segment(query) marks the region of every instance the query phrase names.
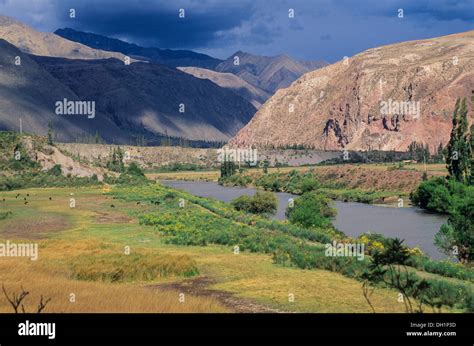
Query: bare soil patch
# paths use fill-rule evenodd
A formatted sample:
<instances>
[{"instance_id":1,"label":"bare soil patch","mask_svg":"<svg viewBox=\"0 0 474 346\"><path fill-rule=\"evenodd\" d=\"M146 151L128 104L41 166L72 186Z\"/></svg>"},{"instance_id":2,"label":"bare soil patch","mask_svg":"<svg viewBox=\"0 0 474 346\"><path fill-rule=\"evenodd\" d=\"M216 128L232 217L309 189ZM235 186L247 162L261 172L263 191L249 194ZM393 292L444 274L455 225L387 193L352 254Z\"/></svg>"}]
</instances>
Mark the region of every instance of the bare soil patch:
<instances>
[{"instance_id":1,"label":"bare soil patch","mask_svg":"<svg viewBox=\"0 0 474 346\"><path fill-rule=\"evenodd\" d=\"M177 283L169 283L147 286L154 289L179 291L181 293L190 294L196 296L213 298L226 307L232 312L239 313L281 313L286 311L274 309L262 304L256 303L250 300L236 297L232 294L228 292L208 288L215 283L210 277L200 277L198 278L185 280Z\"/></svg>"},{"instance_id":2,"label":"bare soil patch","mask_svg":"<svg viewBox=\"0 0 474 346\"><path fill-rule=\"evenodd\" d=\"M60 232L69 228L70 224L66 217L58 215L43 215L41 217L33 218L28 218L20 219L18 218L5 220L1 226L0 224L0 236L7 238L34 239L39 239L46 238L48 234Z\"/></svg>"},{"instance_id":3,"label":"bare soil patch","mask_svg":"<svg viewBox=\"0 0 474 346\"><path fill-rule=\"evenodd\" d=\"M128 223L133 219L123 214L116 213L98 212L99 211L95 212L98 214L95 218L94 222L102 224L111 224L120 223L118 224Z\"/></svg>"}]
</instances>

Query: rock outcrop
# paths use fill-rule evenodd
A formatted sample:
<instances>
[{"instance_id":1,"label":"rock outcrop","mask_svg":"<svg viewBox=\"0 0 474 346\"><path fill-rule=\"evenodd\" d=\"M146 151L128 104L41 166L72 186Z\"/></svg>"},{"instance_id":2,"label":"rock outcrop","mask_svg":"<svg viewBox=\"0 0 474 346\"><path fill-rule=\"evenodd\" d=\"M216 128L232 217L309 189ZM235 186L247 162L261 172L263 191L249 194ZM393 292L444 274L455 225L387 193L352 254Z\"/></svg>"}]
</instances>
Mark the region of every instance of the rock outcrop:
<instances>
[{"instance_id":1,"label":"rock outcrop","mask_svg":"<svg viewBox=\"0 0 474 346\"><path fill-rule=\"evenodd\" d=\"M346 148L350 150L405 150L412 141L428 144L432 152L441 143L445 144L449 139L452 114L457 97L470 97L474 86L474 30L463 33L425 40L412 41L371 49L347 59L306 74L293 83L290 87L280 90L268 100L251 121L229 143L234 146L284 146L296 144L325 150Z\"/></svg>"}]
</instances>

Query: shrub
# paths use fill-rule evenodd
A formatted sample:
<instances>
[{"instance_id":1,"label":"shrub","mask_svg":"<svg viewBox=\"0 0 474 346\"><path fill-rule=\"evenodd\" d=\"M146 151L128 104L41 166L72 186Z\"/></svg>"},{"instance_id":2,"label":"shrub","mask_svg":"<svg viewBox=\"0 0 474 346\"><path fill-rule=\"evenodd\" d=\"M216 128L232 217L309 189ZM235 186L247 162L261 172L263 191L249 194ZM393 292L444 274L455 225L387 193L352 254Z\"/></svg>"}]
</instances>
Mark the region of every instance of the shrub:
<instances>
[{"instance_id":1,"label":"shrub","mask_svg":"<svg viewBox=\"0 0 474 346\"><path fill-rule=\"evenodd\" d=\"M297 225L308 228L317 227L331 227L331 222L330 218L336 216L336 210L330 206L332 202L331 200L324 196L315 192L307 192L295 200L293 208L290 205L287 209L286 214L290 222Z\"/></svg>"},{"instance_id":2,"label":"shrub","mask_svg":"<svg viewBox=\"0 0 474 346\"><path fill-rule=\"evenodd\" d=\"M474 194L474 187L465 185L454 180L448 180L442 177L438 177L422 182L415 191L410 194L410 199L412 203L424 209L425 209L441 213L451 213L456 206L463 203L462 201L466 196Z\"/></svg>"},{"instance_id":3,"label":"shrub","mask_svg":"<svg viewBox=\"0 0 474 346\"><path fill-rule=\"evenodd\" d=\"M61 166L60 164L56 164L49 170L49 174L50 174L57 177L62 175L62 171Z\"/></svg>"},{"instance_id":4,"label":"shrub","mask_svg":"<svg viewBox=\"0 0 474 346\"><path fill-rule=\"evenodd\" d=\"M0 220L4 220L10 217L11 217L12 213L11 211L8 211L4 212L0 212Z\"/></svg>"},{"instance_id":5,"label":"shrub","mask_svg":"<svg viewBox=\"0 0 474 346\"><path fill-rule=\"evenodd\" d=\"M126 172L130 175L139 177L143 177L145 176L142 170L138 165L137 163L133 162L127 167Z\"/></svg>"},{"instance_id":6,"label":"shrub","mask_svg":"<svg viewBox=\"0 0 474 346\"><path fill-rule=\"evenodd\" d=\"M278 202L277 197L273 193L269 192L265 192L257 191L254 196L250 196L244 195L234 199L231 203L236 210L256 214L273 214L277 211Z\"/></svg>"},{"instance_id":7,"label":"shrub","mask_svg":"<svg viewBox=\"0 0 474 346\"><path fill-rule=\"evenodd\" d=\"M449 255L455 254L458 259L463 263L474 261L474 195L466 197L461 205L455 207L448 219L448 223L442 225L439 232L435 236L435 244L444 252Z\"/></svg>"}]
</instances>

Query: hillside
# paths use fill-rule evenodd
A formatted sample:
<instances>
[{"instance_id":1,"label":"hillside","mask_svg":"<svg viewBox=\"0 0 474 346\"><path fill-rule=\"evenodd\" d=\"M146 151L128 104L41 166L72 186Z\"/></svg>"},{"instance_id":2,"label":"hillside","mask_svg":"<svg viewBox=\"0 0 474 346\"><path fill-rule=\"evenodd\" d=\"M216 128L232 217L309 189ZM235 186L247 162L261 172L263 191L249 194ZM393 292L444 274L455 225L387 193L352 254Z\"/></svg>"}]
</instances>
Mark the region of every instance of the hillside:
<instances>
[{"instance_id":1,"label":"hillside","mask_svg":"<svg viewBox=\"0 0 474 346\"><path fill-rule=\"evenodd\" d=\"M99 181L103 180L105 174L114 175L114 173L102 168L78 161L72 158L59 148L53 145L49 145L46 138L37 136L23 135L11 132L0 132L0 171L0 191L4 185L4 177L16 177L22 175L28 175L32 176L37 175L41 172L47 173L57 165L61 166L61 174L65 176L86 178L90 178L95 175Z\"/></svg>"},{"instance_id":2,"label":"hillside","mask_svg":"<svg viewBox=\"0 0 474 346\"><path fill-rule=\"evenodd\" d=\"M351 58L306 74L286 89L281 90L268 100L247 126L240 131L230 144L240 146L265 145L282 146L297 144L322 149L338 149L365 150L369 149L405 151L412 141L427 144L432 152L441 143L446 144L451 130L451 117L457 97L469 97L474 89L474 30L464 33L431 39L406 42L367 50ZM411 112L401 106L397 108L393 105L408 102Z\"/></svg>"},{"instance_id":3,"label":"hillside","mask_svg":"<svg viewBox=\"0 0 474 346\"><path fill-rule=\"evenodd\" d=\"M201 140L226 141L248 122L255 112L255 108L241 97L207 80L199 79L178 70L159 64L138 62L128 66L114 59L98 61L77 60L73 61L64 59L35 57L36 61L53 76L69 88L83 100L95 100L97 111L102 113L125 133L142 133L148 136L155 134L165 134L175 137L181 137L192 140ZM105 137L107 133L99 133Z\"/></svg>"},{"instance_id":4,"label":"hillside","mask_svg":"<svg viewBox=\"0 0 474 346\"><path fill-rule=\"evenodd\" d=\"M323 62L302 62L292 59L285 55L281 55L273 57L260 56L238 51L216 67L216 71L221 72L233 73L251 84L272 94L279 89L288 87L291 83L302 75L312 70L327 65ZM234 64L237 56L239 59L239 65Z\"/></svg>"},{"instance_id":5,"label":"hillside","mask_svg":"<svg viewBox=\"0 0 474 346\"><path fill-rule=\"evenodd\" d=\"M262 105L271 95L263 90L250 84L238 76L231 73L221 73L206 69L193 67L180 67L177 69L192 75L197 78L209 80L223 88L231 90L251 103L255 108L259 109Z\"/></svg>"},{"instance_id":6,"label":"hillside","mask_svg":"<svg viewBox=\"0 0 474 346\"><path fill-rule=\"evenodd\" d=\"M10 17L0 15L0 38L5 40L16 46L23 52L36 55L67 58L74 59L97 59L116 58L123 61L125 56L121 53L104 51L88 47L79 43L72 42L52 33L47 33L39 32L24 24Z\"/></svg>"},{"instance_id":7,"label":"hillside","mask_svg":"<svg viewBox=\"0 0 474 346\"><path fill-rule=\"evenodd\" d=\"M135 63L128 66L115 59L105 60L73 60L32 56L22 53L14 46L0 39L0 130L19 130L19 118L21 118L24 131L42 135L46 134L50 122L59 141L74 141L83 135L93 136L97 134L110 143L132 143L137 135L144 136L151 140L156 136L162 134L190 139L222 141L231 137L250 120L256 110L251 104L232 92L224 89L209 81L199 79L172 68L152 63ZM55 115L55 103L64 99L75 101L96 101L96 113L94 118L90 119L86 116ZM23 59L20 67L14 64L16 55ZM179 112L180 103L185 105L184 113Z\"/></svg>"},{"instance_id":8,"label":"hillside","mask_svg":"<svg viewBox=\"0 0 474 346\"><path fill-rule=\"evenodd\" d=\"M183 66L193 66L205 68L213 68L222 61L221 60L202 54L187 50L178 50L162 49L154 47L143 47L120 40L92 33L78 31L68 28L55 30L55 34L74 42L78 42L89 47L106 51L118 52L135 57L140 60L147 60L174 67Z\"/></svg>"},{"instance_id":9,"label":"hillside","mask_svg":"<svg viewBox=\"0 0 474 346\"><path fill-rule=\"evenodd\" d=\"M54 112L54 103L65 98L78 101L78 97L73 91L51 75L30 56L21 52L14 46L4 40L0 40L0 97L0 130L19 130L21 118L23 131L38 134L45 135L50 122L58 137L71 140L82 133L88 133L93 134L97 131L106 132L110 138L124 139L118 126L98 112L93 122L85 117L58 116ZM14 63L16 56L21 57L22 65L17 67Z\"/></svg>"}]
</instances>

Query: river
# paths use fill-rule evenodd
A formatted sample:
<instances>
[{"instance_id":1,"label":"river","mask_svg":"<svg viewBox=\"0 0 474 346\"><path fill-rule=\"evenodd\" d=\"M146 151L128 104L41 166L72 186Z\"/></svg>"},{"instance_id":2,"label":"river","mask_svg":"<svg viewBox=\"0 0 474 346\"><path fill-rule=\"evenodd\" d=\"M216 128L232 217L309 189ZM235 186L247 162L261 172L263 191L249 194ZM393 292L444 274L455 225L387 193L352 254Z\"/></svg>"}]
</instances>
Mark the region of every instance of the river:
<instances>
[{"instance_id":1,"label":"river","mask_svg":"<svg viewBox=\"0 0 474 346\"><path fill-rule=\"evenodd\" d=\"M335 201L335 207L338 213L332 224L348 236L355 237L369 231L382 234L388 237L404 239L406 244L411 247L417 246L430 257L437 260L447 258L433 244L435 235L442 224L446 222L446 216L428 213L421 209L412 207L402 208L397 208L365 204L361 203ZM183 190L197 196L214 198L221 201L228 202L242 195L253 195L256 190L251 188L225 187L212 182L190 181L169 181L163 180L163 184L170 187ZM290 198L297 198L298 196L287 193L276 193L279 202L278 210L274 217L284 221L286 207Z\"/></svg>"}]
</instances>

